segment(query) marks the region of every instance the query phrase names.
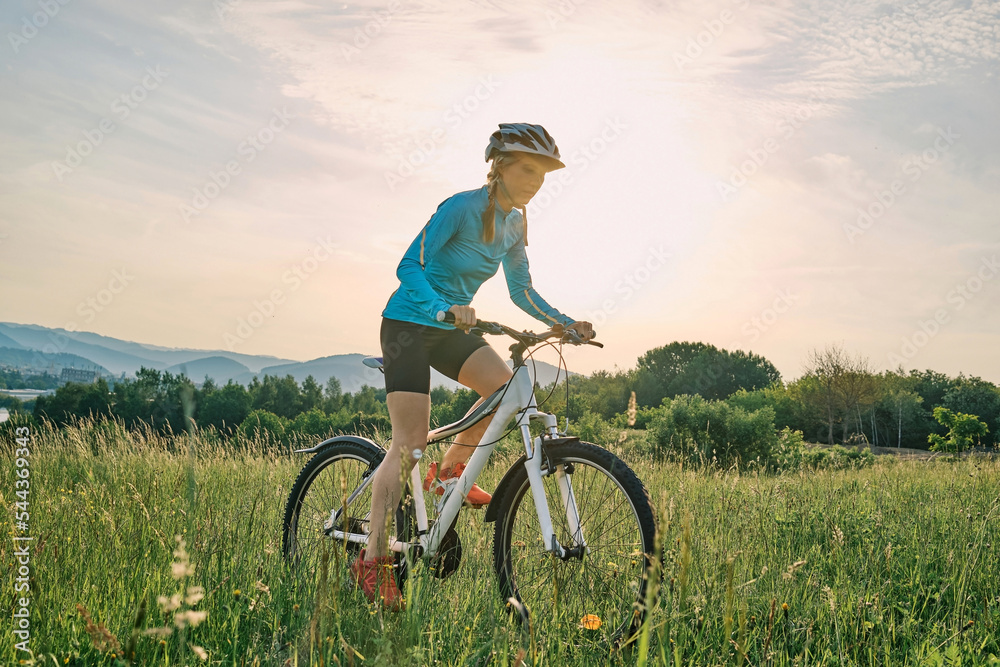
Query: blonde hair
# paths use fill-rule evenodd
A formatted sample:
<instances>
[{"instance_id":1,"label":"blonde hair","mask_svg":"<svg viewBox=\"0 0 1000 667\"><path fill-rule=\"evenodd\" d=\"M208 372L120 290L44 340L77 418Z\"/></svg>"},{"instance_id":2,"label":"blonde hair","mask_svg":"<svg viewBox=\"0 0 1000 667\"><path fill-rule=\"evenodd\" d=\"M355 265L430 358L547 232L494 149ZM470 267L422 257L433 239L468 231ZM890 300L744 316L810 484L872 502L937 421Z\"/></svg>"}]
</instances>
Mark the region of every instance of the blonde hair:
<instances>
[{"instance_id":1,"label":"blonde hair","mask_svg":"<svg viewBox=\"0 0 1000 667\"><path fill-rule=\"evenodd\" d=\"M500 183L501 170L515 163L519 159L508 152L498 152L494 157L487 178L488 204L482 215L483 231L483 242L489 244L494 241L495 223L496 193L497 188ZM524 244L528 245L527 234L527 218L526 207L521 207L524 229Z\"/></svg>"}]
</instances>

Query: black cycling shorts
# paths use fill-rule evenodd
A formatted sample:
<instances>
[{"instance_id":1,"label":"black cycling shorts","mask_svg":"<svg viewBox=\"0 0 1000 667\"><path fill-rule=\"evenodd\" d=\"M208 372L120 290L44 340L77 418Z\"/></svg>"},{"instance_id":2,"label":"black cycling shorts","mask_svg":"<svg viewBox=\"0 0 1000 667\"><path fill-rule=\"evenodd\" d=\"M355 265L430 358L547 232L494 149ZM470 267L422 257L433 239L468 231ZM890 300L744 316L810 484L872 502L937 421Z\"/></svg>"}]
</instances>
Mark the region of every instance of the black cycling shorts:
<instances>
[{"instance_id":1,"label":"black cycling shorts","mask_svg":"<svg viewBox=\"0 0 1000 667\"><path fill-rule=\"evenodd\" d=\"M456 381L463 365L474 351L489 344L480 336L466 333L459 329L445 329L386 318L382 318L380 334L386 392L403 391L430 394L430 367Z\"/></svg>"}]
</instances>

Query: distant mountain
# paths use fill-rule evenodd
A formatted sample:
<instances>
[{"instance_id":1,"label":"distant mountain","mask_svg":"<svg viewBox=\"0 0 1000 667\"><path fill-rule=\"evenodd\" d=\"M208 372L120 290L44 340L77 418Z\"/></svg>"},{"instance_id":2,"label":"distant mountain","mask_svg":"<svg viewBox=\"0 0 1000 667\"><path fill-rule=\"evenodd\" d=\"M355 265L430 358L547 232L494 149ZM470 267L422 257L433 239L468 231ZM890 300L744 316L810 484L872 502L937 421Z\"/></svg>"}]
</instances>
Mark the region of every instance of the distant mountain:
<instances>
[{"instance_id":1,"label":"distant mountain","mask_svg":"<svg viewBox=\"0 0 1000 667\"><path fill-rule=\"evenodd\" d=\"M13 349L26 349L25 346L15 340L4 334L0 332L0 347L3 347Z\"/></svg>"},{"instance_id":2,"label":"distant mountain","mask_svg":"<svg viewBox=\"0 0 1000 667\"><path fill-rule=\"evenodd\" d=\"M59 372L63 367L94 368L105 374L132 376L142 367L186 375L197 384L201 384L207 374L220 386L231 380L246 385L256 376L270 375L281 377L291 375L301 384L309 374L324 387L331 377L338 377L343 391L354 393L364 385L382 388L385 382L380 371L366 367L361 362L365 354L344 354L324 357L304 362L297 362L270 356L259 356L226 352L162 347L131 342L87 332L71 332L34 325L0 323L0 364ZM544 362L536 362L537 382L543 387L556 380L556 367ZM442 385L451 389L458 388L459 384L432 370L432 386Z\"/></svg>"},{"instance_id":3,"label":"distant mountain","mask_svg":"<svg viewBox=\"0 0 1000 667\"><path fill-rule=\"evenodd\" d=\"M165 370L176 375L184 375L200 385L206 376L211 377L217 385L223 385L232 380L240 382L239 378L252 375L248 367L243 364L228 358L219 356L212 356L186 362L169 367Z\"/></svg>"},{"instance_id":4,"label":"distant mountain","mask_svg":"<svg viewBox=\"0 0 1000 667\"><path fill-rule=\"evenodd\" d=\"M165 364L141 357L116 351L100 345L81 342L75 339L78 334L61 329L51 329L30 325L14 325L0 322L0 333L12 338L27 348L43 352L45 363L51 363L50 358L62 353L77 355L86 359L92 364L100 365L112 374L118 375L122 373L131 374L143 366L159 369L163 369Z\"/></svg>"},{"instance_id":5,"label":"distant mountain","mask_svg":"<svg viewBox=\"0 0 1000 667\"><path fill-rule=\"evenodd\" d=\"M246 366L244 373L253 374L265 366L288 362L290 360L264 355L258 356L217 350L211 351L180 348L168 348L125 341L88 332L69 332L64 329L9 323L0 323L0 335L13 340L17 346L29 349L53 351L78 355L104 367L113 375L132 375L142 367L160 370L212 356L224 357Z\"/></svg>"}]
</instances>

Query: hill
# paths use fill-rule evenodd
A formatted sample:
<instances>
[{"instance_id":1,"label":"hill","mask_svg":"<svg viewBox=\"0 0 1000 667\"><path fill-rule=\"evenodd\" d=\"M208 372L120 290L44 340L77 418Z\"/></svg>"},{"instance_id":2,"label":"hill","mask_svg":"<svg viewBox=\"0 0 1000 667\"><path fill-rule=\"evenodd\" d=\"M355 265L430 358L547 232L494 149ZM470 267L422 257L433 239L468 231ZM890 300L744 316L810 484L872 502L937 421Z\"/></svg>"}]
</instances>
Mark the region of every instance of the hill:
<instances>
[{"instance_id":1,"label":"hill","mask_svg":"<svg viewBox=\"0 0 1000 667\"><path fill-rule=\"evenodd\" d=\"M223 385L232 380L241 382L240 378L253 375L247 366L229 358L220 356L211 356L185 362L168 367L166 371L176 375L184 375L200 385L206 376L210 377L218 385Z\"/></svg>"},{"instance_id":2,"label":"hill","mask_svg":"<svg viewBox=\"0 0 1000 667\"><path fill-rule=\"evenodd\" d=\"M272 375L282 377L290 374L300 383L310 375L324 387L331 376L340 380L342 391L354 393L364 385L382 388L383 375L377 370L366 367L361 362L365 355L356 353L335 355L299 362L266 355L249 355L225 351L162 347L126 341L88 332L70 332L64 329L0 322L0 350L4 341L10 341L5 351L0 354L0 364L59 372L64 367L87 368L97 367L104 375L132 376L143 367L185 375L199 385L207 375L220 386L231 380L246 385L256 376ZM557 380L557 367L539 360L534 366L537 382L543 387ZM459 387L458 383L432 370L432 386ZM559 373L559 380L565 379L564 373Z\"/></svg>"},{"instance_id":3,"label":"hill","mask_svg":"<svg viewBox=\"0 0 1000 667\"><path fill-rule=\"evenodd\" d=\"M183 348L169 348L126 341L88 332L71 332L64 329L12 323L0 323L0 346L3 340L10 339L15 347L45 352L43 363L36 360L36 365L52 363L50 358L61 353L73 354L88 360L93 365L100 365L113 375L132 375L142 367L164 370L210 357L219 357L231 360L243 366L244 381L248 381L252 375L267 366L290 361L269 355L250 355L217 350L202 350Z\"/></svg>"}]
</instances>

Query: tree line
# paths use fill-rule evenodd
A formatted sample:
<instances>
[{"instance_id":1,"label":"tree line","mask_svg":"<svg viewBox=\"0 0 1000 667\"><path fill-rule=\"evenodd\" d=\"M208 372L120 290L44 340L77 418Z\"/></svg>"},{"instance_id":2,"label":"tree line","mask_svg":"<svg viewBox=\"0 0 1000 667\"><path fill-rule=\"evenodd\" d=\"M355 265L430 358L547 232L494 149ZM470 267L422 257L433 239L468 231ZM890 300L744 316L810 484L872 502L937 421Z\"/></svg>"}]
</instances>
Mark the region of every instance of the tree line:
<instances>
[{"instance_id":1,"label":"tree line","mask_svg":"<svg viewBox=\"0 0 1000 667\"><path fill-rule=\"evenodd\" d=\"M694 342L675 342L646 352L631 370L599 371L587 377L572 376L568 389L563 385L538 388L541 408L574 422L644 429L670 404L679 409L678 397L698 396L708 407L697 404L708 422L713 405L725 402L729 421L740 411L748 416L767 408L774 430L800 431L807 440L830 444L860 444L927 449L936 437L947 437L948 429L933 413L939 406L955 415L975 416L984 425L969 444L994 445L1000 432L1000 388L978 377L949 377L933 370L874 372L866 359L834 346L811 352L803 376L786 384L773 364L760 355ZM368 428L389 428L384 389L365 386L353 393L343 392L335 377L322 387L311 375L300 384L291 376L255 378L247 387L233 382L220 387L207 377L200 387L185 376L144 368L132 379L108 383L103 379L89 385L67 384L35 401L33 416L61 425L78 418L117 419L130 429L142 426L179 434L187 428L186 414L200 430L212 428L225 438L238 432L287 440L289 435L317 436ZM470 390L437 388L432 391L432 426L458 420L478 397ZM739 438L740 428L733 427L733 438Z\"/></svg>"}]
</instances>

